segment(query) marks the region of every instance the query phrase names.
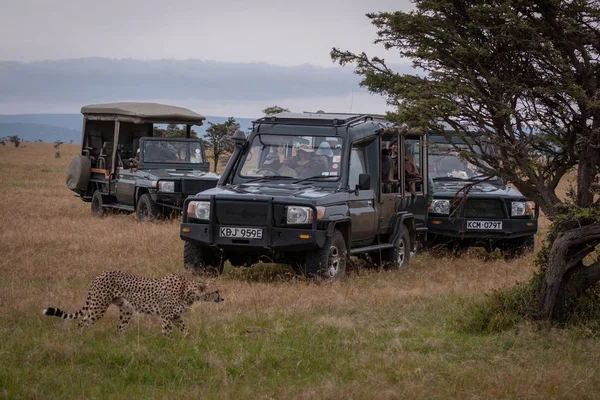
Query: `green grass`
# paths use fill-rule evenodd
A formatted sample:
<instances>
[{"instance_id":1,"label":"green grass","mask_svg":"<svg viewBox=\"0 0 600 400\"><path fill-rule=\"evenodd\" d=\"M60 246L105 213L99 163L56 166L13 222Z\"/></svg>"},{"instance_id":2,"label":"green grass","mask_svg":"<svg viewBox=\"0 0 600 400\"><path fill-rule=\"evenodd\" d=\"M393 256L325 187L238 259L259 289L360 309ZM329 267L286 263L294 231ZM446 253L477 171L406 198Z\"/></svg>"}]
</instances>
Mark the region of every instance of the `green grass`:
<instances>
[{"instance_id":1,"label":"green grass","mask_svg":"<svg viewBox=\"0 0 600 400\"><path fill-rule=\"evenodd\" d=\"M329 306L325 299L321 307L295 313L287 309L220 315L217 305L203 303L202 308L213 308L214 315L208 313L208 321L198 320L194 313L183 314L191 324L190 335L184 339L177 332L172 340L162 337L156 318L142 316L134 319L125 335L116 334L116 315L112 314L89 329L81 332L72 323L36 315L7 314L0 317L0 395L9 398L177 398L364 398L430 397L443 398L468 397L485 393L487 398L511 397L577 398L591 396L600 382L598 352L588 350L598 345L597 340L569 331L548 330L542 333L532 325L494 335L469 334L453 328L453 319L461 314L461 297L439 296L408 304L389 305L375 311L355 302L344 306ZM518 376L524 372L541 374L539 381L528 382ZM562 374L562 379L551 384L545 381L555 374ZM542 387L544 396L537 392Z\"/></svg>"}]
</instances>

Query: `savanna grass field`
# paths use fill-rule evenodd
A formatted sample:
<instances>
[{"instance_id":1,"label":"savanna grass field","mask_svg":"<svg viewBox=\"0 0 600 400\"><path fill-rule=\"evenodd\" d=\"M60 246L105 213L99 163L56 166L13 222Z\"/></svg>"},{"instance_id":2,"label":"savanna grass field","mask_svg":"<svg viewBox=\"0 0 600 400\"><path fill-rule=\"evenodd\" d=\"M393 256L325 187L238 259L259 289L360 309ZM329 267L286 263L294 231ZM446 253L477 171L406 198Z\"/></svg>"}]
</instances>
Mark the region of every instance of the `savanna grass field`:
<instances>
[{"instance_id":1,"label":"savanna grass field","mask_svg":"<svg viewBox=\"0 0 600 400\"><path fill-rule=\"evenodd\" d=\"M415 254L408 269L401 271L353 270L344 282L314 284L289 274L229 273L211 280L227 301L219 304L198 303L182 317L190 328L187 338L175 331L172 340L162 336L158 317L134 316L125 335L117 334L118 312L113 305L105 317L87 330L79 331L73 322L42 316L42 309L51 305L72 313L82 307L93 276L106 269L118 269L157 278L168 273L184 273L178 220L139 225L133 215L113 215L100 219L90 216L90 205L75 198L65 185L66 166L79 151L79 145L61 145L61 158L54 158L55 148L49 143L24 143L20 149L8 143L0 150L0 398L87 399L177 398L228 399L317 399L504 398L567 399L600 398L600 344L596 333L582 327L563 329L526 321L501 332L475 332L465 328L465 319L473 318L473 304L484 301L492 291L529 280L535 270L533 254L509 261L472 250L455 259L449 254ZM538 249L544 234L543 228L536 239Z\"/></svg>"}]
</instances>

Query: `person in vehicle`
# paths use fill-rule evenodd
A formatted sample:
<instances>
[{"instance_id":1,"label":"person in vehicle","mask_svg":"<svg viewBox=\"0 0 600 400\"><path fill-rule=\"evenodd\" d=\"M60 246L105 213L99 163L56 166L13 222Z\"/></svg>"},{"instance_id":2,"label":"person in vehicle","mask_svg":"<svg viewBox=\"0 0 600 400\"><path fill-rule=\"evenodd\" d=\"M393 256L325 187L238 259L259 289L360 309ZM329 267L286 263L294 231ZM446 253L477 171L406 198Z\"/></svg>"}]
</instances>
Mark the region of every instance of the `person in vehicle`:
<instances>
[{"instance_id":1,"label":"person in vehicle","mask_svg":"<svg viewBox=\"0 0 600 400\"><path fill-rule=\"evenodd\" d=\"M327 141L323 141L319 146L316 152L316 155L322 157L325 162L326 166L325 170L328 170L332 163L333 154L334 155L330 145Z\"/></svg>"},{"instance_id":2,"label":"person in vehicle","mask_svg":"<svg viewBox=\"0 0 600 400\"><path fill-rule=\"evenodd\" d=\"M301 145L296 152L296 156L291 159L286 161L286 165L294 170L299 178L306 178L314 176L319 176L328 169L323 158L315 155L315 150L309 145Z\"/></svg>"},{"instance_id":3,"label":"person in vehicle","mask_svg":"<svg viewBox=\"0 0 600 400\"><path fill-rule=\"evenodd\" d=\"M130 159L130 168L138 168L139 165L140 149L138 148L134 157Z\"/></svg>"},{"instance_id":4,"label":"person in vehicle","mask_svg":"<svg viewBox=\"0 0 600 400\"><path fill-rule=\"evenodd\" d=\"M173 158L173 154L170 150L166 148L158 141L148 141L145 146L144 159L145 161L154 162L164 162L169 160Z\"/></svg>"},{"instance_id":5,"label":"person in vehicle","mask_svg":"<svg viewBox=\"0 0 600 400\"><path fill-rule=\"evenodd\" d=\"M201 151L200 149L195 149L194 153L191 157L191 163L200 163L202 162Z\"/></svg>"}]
</instances>

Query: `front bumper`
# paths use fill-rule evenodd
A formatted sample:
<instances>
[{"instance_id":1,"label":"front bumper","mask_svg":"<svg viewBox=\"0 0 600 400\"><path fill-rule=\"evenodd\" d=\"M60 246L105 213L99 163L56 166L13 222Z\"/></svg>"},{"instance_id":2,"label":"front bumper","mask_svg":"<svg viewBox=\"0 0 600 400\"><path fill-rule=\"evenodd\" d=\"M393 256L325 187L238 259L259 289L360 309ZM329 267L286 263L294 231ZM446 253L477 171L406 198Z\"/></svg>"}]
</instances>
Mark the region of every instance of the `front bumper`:
<instances>
[{"instance_id":1,"label":"front bumper","mask_svg":"<svg viewBox=\"0 0 600 400\"><path fill-rule=\"evenodd\" d=\"M325 230L288 228L270 227L252 227L262 229L263 234L261 239L221 237L219 226L210 224L188 223L183 222L180 226L180 239L192 242L198 245L209 247L218 247L226 250L253 251L291 251L298 252L310 250L323 247L327 237L327 233Z\"/></svg>"},{"instance_id":2,"label":"front bumper","mask_svg":"<svg viewBox=\"0 0 600 400\"><path fill-rule=\"evenodd\" d=\"M439 216L429 216L427 220L428 234L460 239L509 239L533 235L538 231L538 219L491 219L486 221L502 222L502 228L497 230L487 229L468 229L468 221L478 221L477 219L467 218L453 218L452 220L447 217Z\"/></svg>"}]
</instances>

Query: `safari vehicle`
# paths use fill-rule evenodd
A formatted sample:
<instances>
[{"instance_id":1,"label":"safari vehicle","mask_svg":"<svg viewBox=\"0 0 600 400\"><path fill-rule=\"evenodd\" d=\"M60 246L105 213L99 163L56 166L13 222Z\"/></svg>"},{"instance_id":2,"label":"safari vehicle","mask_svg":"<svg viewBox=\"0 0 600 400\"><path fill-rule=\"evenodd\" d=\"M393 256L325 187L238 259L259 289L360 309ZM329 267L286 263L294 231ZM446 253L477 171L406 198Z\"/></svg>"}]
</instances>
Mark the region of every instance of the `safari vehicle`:
<instances>
[{"instance_id":1,"label":"safari vehicle","mask_svg":"<svg viewBox=\"0 0 600 400\"><path fill-rule=\"evenodd\" d=\"M209 164L206 160L202 141L190 137L192 125L201 125L205 117L185 108L151 103L114 103L84 106L81 111L84 116L81 153L72 160L68 168L67 185L81 200L91 203L92 214L100 216L110 209L136 213L139 221L153 220L173 211L181 211L185 197L216 186L218 175L209 172ZM154 124L165 124L170 123L186 125L186 138L174 138L154 137Z\"/></svg>"},{"instance_id":2,"label":"safari vehicle","mask_svg":"<svg viewBox=\"0 0 600 400\"><path fill-rule=\"evenodd\" d=\"M235 149L216 188L205 191L185 200L180 236L184 241L184 261L186 268L222 271L224 259L237 266L266 262L287 263L308 276L335 279L344 276L349 255L369 254L383 265L396 268L407 267L418 234L424 234L426 230L427 196L426 175L415 183L415 190L409 191L404 171L397 162L394 175L389 154L392 140L413 144L419 150L416 156L424 168L426 160L426 137L393 127L378 116L346 114L281 113L256 120L248 138L241 131L234 137Z\"/></svg>"},{"instance_id":3,"label":"safari vehicle","mask_svg":"<svg viewBox=\"0 0 600 400\"><path fill-rule=\"evenodd\" d=\"M519 255L534 247L534 237L538 227L539 208L518 191L506 185L500 177L489 176L475 166L460 158L454 146L467 148L464 139L447 132L445 136L440 133L429 133L429 158L428 162L429 174L433 182L432 191L433 196L429 210L427 225L428 227L427 246L431 247L439 245L449 246L458 252L463 248L471 246L483 247L490 252L498 247L505 256ZM475 147L478 151L495 151L492 147L482 149Z\"/></svg>"}]
</instances>

